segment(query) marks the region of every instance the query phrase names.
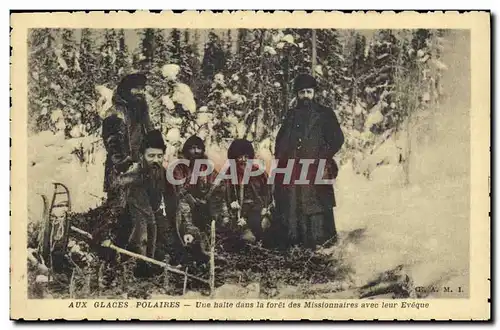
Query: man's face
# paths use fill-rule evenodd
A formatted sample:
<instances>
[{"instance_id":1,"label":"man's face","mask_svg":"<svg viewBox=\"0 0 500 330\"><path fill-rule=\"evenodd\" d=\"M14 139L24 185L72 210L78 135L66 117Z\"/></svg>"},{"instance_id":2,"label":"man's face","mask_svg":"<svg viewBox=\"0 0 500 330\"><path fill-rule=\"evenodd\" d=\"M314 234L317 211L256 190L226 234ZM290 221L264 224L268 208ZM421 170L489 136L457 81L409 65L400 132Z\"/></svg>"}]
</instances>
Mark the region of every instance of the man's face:
<instances>
[{"instance_id":1,"label":"man's face","mask_svg":"<svg viewBox=\"0 0 500 330\"><path fill-rule=\"evenodd\" d=\"M149 167L156 166L161 166L163 162L164 154L163 150L162 149L152 148L147 148L145 151L144 155L145 159L146 162Z\"/></svg>"},{"instance_id":2,"label":"man's face","mask_svg":"<svg viewBox=\"0 0 500 330\"><path fill-rule=\"evenodd\" d=\"M137 86L139 87L132 88L130 91L130 95L133 100L141 100L141 101L145 100L145 94L146 90L144 86Z\"/></svg>"},{"instance_id":3,"label":"man's face","mask_svg":"<svg viewBox=\"0 0 500 330\"><path fill-rule=\"evenodd\" d=\"M203 155L203 151L201 147L195 144L196 145L193 145L188 149L189 155L191 158L192 159L198 159L202 157Z\"/></svg>"},{"instance_id":4,"label":"man's face","mask_svg":"<svg viewBox=\"0 0 500 330\"><path fill-rule=\"evenodd\" d=\"M249 158L248 155L240 155L236 160L237 165L239 169L245 168L246 165Z\"/></svg>"},{"instance_id":5,"label":"man's face","mask_svg":"<svg viewBox=\"0 0 500 330\"><path fill-rule=\"evenodd\" d=\"M298 91L298 96L299 100L306 100L304 99L312 100L314 96L314 89L312 88L307 88Z\"/></svg>"}]
</instances>

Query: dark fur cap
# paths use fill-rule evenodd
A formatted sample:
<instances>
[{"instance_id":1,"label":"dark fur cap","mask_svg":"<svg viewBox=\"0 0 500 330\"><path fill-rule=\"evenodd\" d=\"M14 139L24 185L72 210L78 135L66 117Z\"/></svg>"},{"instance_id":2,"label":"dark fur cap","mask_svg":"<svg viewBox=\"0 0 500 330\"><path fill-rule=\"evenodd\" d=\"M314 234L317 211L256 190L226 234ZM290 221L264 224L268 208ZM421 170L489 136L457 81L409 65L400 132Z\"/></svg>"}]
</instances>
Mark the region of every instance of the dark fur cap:
<instances>
[{"instance_id":1,"label":"dark fur cap","mask_svg":"<svg viewBox=\"0 0 500 330\"><path fill-rule=\"evenodd\" d=\"M316 79L312 76L304 73L305 74L300 74L295 78L294 83L294 93L296 93L301 90L307 88L316 88L317 84L317 83Z\"/></svg>"},{"instance_id":2,"label":"dark fur cap","mask_svg":"<svg viewBox=\"0 0 500 330\"><path fill-rule=\"evenodd\" d=\"M254 159L255 157L255 152L251 142L245 139L235 139L231 144L228 150L228 159L236 159L241 156L243 155L247 155L250 159Z\"/></svg>"},{"instance_id":3,"label":"dark fur cap","mask_svg":"<svg viewBox=\"0 0 500 330\"><path fill-rule=\"evenodd\" d=\"M144 150L148 148L152 148L159 149L163 150L164 153L166 149L166 147L161 131L157 130L150 130L146 136L146 138Z\"/></svg>"},{"instance_id":4,"label":"dark fur cap","mask_svg":"<svg viewBox=\"0 0 500 330\"><path fill-rule=\"evenodd\" d=\"M188 151L193 145L197 145L198 146L202 149L203 153L205 153L205 145L202 139L199 137L195 135L189 137L185 142L182 149L182 153L186 158L188 155Z\"/></svg>"},{"instance_id":5,"label":"dark fur cap","mask_svg":"<svg viewBox=\"0 0 500 330\"><path fill-rule=\"evenodd\" d=\"M129 94L132 88L141 88L145 87L147 82L147 78L145 74L139 73L135 73L133 74L129 74L122 78L117 87L117 94L122 97L126 98Z\"/></svg>"}]
</instances>

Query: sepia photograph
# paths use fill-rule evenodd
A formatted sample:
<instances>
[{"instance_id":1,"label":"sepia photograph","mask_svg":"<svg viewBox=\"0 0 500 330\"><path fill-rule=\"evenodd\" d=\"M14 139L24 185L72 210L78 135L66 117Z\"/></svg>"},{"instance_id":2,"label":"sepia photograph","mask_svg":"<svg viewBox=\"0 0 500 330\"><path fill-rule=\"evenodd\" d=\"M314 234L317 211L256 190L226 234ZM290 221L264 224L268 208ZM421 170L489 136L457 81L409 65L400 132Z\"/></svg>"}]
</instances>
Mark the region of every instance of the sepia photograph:
<instances>
[{"instance_id":1,"label":"sepia photograph","mask_svg":"<svg viewBox=\"0 0 500 330\"><path fill-rule=\"evenodd\" d=\"M190 308L279 308L286 301L300 299L300 310L357 309L363 304L384 299L379 307L410 309L416 312L429 306L429 301L447 300L468 301L473 297L471 236L477 223L487 227L485 235L475 239L489 243L489 190L479 192L488 204L472 222L473 174L474 135L472 131L473 101L473 35L470 28L422 27L293 27L198 26L139 27L126 21L107 28L94 27L82 19L88 27L27 27L25 35L25 107L10 111L24 111L25 122L12 122L25 136L21 146L13 136L12 148L25 154L21 162L12 161L12 168L23 166L24 185L12 179L12 190L23 185L24 218L11 230L24 233L24 241L11 240L22 252L24 293L16 293L22 301L62 301L64 308L86 307L97 309L180 309L191 299ZM478 126L489 127L489 108L483 108ZM12 222L19 206L12 204ZM490 22L487 14L475 19ZM490 277L483 266L480 276ZM480 141L489 141L489 132ZM485 171L480 180L490 178Z\"/></svg>"}]
</instances>

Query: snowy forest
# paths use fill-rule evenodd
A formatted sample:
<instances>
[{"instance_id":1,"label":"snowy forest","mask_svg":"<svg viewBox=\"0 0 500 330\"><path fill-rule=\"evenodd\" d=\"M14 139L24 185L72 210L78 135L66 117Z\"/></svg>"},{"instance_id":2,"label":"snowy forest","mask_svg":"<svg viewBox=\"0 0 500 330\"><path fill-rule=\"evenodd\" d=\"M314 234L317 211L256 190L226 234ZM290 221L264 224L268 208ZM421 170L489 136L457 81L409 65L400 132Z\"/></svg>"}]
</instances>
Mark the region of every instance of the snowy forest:
<instances>
[{"instance_id":1,"label":"snowy forest","mask_svg":"<svg viewBox=\"0 0 500 330\"><path fill-rule=\"evenodd\" d=\"M440 59L445 31L438 30L379 30L375 31L288 29L281 30L245 29L223 31L217 30L103 30L37 29L32 31L29 40L29 109L30 127L36 132L47 130L63 131L66 139L98 134L100 110L111 105L110 96L120 78L129 73L140 71L148 73L150 110L155 122L164 132L168 142L174 144L197 132L211 144L244 137L256 143L270 144L282 117L293 102L291 85L294 77L301 72L311 72L319 81L318 99L322 103L335 109L347 138L339 158L341 163L361 152L373 150L395 132L401 129L406 120L418 110L439 102L441 93L440 78L446 66Z\"/></svg>"},{"instance_id":2,"label":"snowy forest","mask_svg":"<svg viewBox=\"0 0 500 330\"><path fill-rule=\"evenodd\" d=\"M121 77L134 72L145 72L148 77L147 95L150 114L157 128L162 130L167 146L167 161L176 156L184 141L194 133L206 140L208 157L218 165L224 163L228 145L236 137L252 141L258 157L268 161L273 158L273 144L284 114L294 105L293 80L300 72L312 73L318 81L317 100L335 111L345 136L345 143L335 157L340 169L334 187L338 197L334 215L340 239L334 250L317 252L313 258L329 259L329 269L311 267L312 253L293 250L288 265L294 269L280 269L281 257L251 252L255 262L268 268L258 274L247 269L248 259L223 266L227 272L219 271L217 297L247 297L312 298L360 297L354 291L385 272L404 271L416 286L454 285L463 287L467 294L469 270L469 179L470 41L468 34L451 30L234 29L230 30L163 29L32 29L28 38L28 249L36 256L46 200L36 195L53 196L53 182L65 183L71 194L71 211L78 217L95 213L104 201L103 184L105 153L100 134L102 116L112 105L113 93ZM96 295L114 297L163 297L173 292L157 287L164 281L140 282L124 275L123 282L110 292L102 292L102 288L92 288L97 257L82 240L71 238L67 246L82 268L61 286L61 281L49 279L35 270L30 273L32 297L87 297ZM198 297L197 288L183 287L185 297ZM311 284L315 277L332 274L327 283Z\"/></svg>"}]
</instances>

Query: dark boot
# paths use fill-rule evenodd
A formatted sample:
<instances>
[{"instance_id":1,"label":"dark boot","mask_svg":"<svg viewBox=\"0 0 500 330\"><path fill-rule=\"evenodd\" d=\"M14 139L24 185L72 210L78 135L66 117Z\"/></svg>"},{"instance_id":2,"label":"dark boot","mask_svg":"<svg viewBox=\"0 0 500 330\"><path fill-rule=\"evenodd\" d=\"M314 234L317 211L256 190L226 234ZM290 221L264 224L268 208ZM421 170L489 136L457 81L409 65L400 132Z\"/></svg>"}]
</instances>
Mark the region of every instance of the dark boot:
<instances>
[{"instance_id":1,"label":"dark boot","mask_svg":"<svg viewBox=\"0 0 500 330\"><path fill-rule=\"evenodd\" d=\"M157 236L157 229L156 224L152 223L151 223L147 225L147 241L146 252L146 256L153 258L155 257L156 246Z\"/></svg>"}]
</instances>

